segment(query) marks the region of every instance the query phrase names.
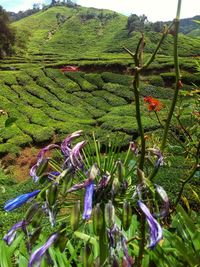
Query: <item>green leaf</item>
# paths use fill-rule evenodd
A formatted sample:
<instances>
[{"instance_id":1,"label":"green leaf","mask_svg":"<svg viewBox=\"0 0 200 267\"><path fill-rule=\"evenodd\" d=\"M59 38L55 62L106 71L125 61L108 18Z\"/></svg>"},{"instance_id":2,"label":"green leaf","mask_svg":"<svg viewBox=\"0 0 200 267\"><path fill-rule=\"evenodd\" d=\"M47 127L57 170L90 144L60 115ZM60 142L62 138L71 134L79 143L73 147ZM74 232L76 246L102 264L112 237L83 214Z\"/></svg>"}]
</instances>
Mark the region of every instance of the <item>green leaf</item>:
<instances>
[{"instance_id":1,"label":"green leaf","mask_svg":"<svg viewBox=\"0 0 200 267\"><path fill-rule=\"evenodd\" d=\"M76 231L74 232L75 236L76 236L81 239L85 241L86 242L87 242L91 243L94 247L94 257L96 258L99 254L99 244L97 240L96 238L95 240L95 238L81 232Z\"/></svg>"},{"instance_id":2,"label":"green leaf","mask_svg":"<svg viewBox=\"0 0 200 267\"><path fill-rule=\"evenodd\" d=\"M9 248L2 239L0 242L0 266L3 267L11 267L13 266L11 261L11 257L9 252Z\"/></svg>"},{"instance_id":3,"label":"green leaf","mask_svg":"<svg viewBox=\"0 0 200 267\"><path fill-rule=\"evenodd\" d=\"M5 122L5 126L6 128L12 126L17 119L18 118L10 117L12 118L8 118Z\"/></svg>"},{"instance_id":4,"label":"green leaf","mask_svg":"<svg viewBox=\"0 0 200 267\"><path fill-rule=\"evenodd\" d=\"M184 223L187 228L187 231L188 229L191 233L195 233L196 229L196 228L192 220L184 210L182 207L183 206L178 205L177 207L177 211L181 217L182 218L182 222Z\"/></svg>"},{"instance_id":5,"label":"green leaf","mask_svg":"<svg viewBox=\"0 0 200 267\"><path fill-rule=\"evenodd\" d=\"M22 267L27 267L28 265L28 260L26 259L27 258L22 255L20 255L19 258L19 266Z\"/></svg>"}]
</instances>

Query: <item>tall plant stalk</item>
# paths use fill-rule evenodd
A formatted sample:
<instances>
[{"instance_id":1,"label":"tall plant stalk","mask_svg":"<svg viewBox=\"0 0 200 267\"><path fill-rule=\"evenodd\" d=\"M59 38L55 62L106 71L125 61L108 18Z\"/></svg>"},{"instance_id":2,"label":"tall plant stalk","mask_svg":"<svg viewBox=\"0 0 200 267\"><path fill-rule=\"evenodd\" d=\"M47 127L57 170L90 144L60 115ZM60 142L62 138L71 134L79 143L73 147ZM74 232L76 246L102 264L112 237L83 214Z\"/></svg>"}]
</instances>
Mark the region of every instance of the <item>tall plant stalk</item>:
<instances>
[{"instance_id":1,"label":"tall plant stalk","mask_svg":"<svg viewBox=\"0 0 200 267\"><path fill-rule=\"evenodd\" d=\"M181 0L178 0L178 4L176 17L172 24L164 29L163 34L154 52L151 56L149 60L143 66L141 60L143 52L144 44L144 36L142 36L138 43L135 54L126 48L123 48L133 57L135 64L135 70L133 83L134 97L135 103L136 117L138 128L138 130L141 142L141 152L138 167L139 170L143 171L144 167L145 158L145 154L146 150L145 145L144 129L142 123L141 117L140 102L139 87L140 77L140 73L145 69L153 62L158 51L170 30L174 27L174 33L173 31L174 39L174 61L176 80L176 85L174 95L166 122L164 126L164 131L162 140L161 145L161 152L163 152L166 144L168 132L169 130L172 117L177 101L180 84L180 74L178 58L178 36L180 15L181 5ZM142 267L142 261L144 253L145 243L145 217L141 216L140 222L141 242L140 240L139 252L137 262L137 267ZM155 167L149 177L150 181L156 174L159 169ZM138 179L140 184L140 179Z\"/></svg>"},{"instance_id":2,"label":"tall plant stalk","mask_svg":"<svg viewBox=\"0 0 200 267\"><path fill-rule=\"evenodd\" d=\"M172 117L177 102L178 94L180 87L180 71L179 67L178 50L178 34L179 30L180 16L181 4L182 0L178 0L178 4L177 13L176 17L174 21L174 34L173 32L174 38L174 65L175 71L176 83L175 87L174 96L171 105L166 122L164 128L164 132L161 145L161 152L163 152L165 148L166 143Z\"/></svg>"}]
</instances>

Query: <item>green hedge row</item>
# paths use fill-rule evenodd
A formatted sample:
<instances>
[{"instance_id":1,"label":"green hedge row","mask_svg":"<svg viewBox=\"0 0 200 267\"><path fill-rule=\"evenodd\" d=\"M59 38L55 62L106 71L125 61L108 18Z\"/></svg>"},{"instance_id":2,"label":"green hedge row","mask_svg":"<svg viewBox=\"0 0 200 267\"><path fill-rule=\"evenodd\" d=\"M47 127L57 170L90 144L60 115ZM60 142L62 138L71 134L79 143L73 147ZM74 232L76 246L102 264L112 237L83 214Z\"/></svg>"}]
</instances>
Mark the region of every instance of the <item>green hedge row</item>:
<instances>
[{"instance_id":1,"label":"green hedge row","mask_svg":"<svg viewBox=\"0 0 200 267\"><path fill-rule=\"evenodd\" d=\"M107 83L114 83L127 86L130 86L131 83L133 78L132 77L132 76L123 75L119 74L117 74L110 72L103 72L101 75L102 79Z\"/></svg>"}]
</instances>

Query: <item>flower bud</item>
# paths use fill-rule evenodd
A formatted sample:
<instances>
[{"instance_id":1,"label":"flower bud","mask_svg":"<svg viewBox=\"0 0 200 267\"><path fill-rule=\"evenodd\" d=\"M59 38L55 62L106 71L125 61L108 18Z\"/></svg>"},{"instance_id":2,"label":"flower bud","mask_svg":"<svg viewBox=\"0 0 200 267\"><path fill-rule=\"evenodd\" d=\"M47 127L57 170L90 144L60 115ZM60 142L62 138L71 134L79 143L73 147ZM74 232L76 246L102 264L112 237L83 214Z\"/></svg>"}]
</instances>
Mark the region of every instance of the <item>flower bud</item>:
<instances>
[{"instance_id":1,"label":"flower bud","mask_svg":"<svg viewBox=\"0 0 200 267\"><path fill-rule=\"evenodd\" d=\"M99 203L94 207L93 212L93 228L95 235L98 235L96 236L100 235L101 230L103 225L103 213L100 207L100 204Z\"/></svg>"},{"instance_id":2,"label":"flower bud","mask_svg":"<svg viewBox=\"0 0 200 267\"><path fill-rule=\"evenodd\" d=\"M33 203L35 204L31 205L25 215L25 221L30 222L32 218L33 218L35 214L38 210L39 206L38 203Z\"/></svg>"},{"instance_id":3,"label":"flower bud","mask_svg":"<svg viewBox=\"0 0 200 267\"><path fill-rule=\"evenodd\" d=\"M116 195L118 192L120 188L120 184L118 178L114 178L114 179L112 183L112 194Z\"/></svg>"},{"instance_id":4,"label":"flower bud","mask_svg":"<svg viewBox=\"0 0 200 267\"><path fill-rule=\"evenodd\" d=\"M129 228L131 223L132 215L132 209L130 203L131 202L124 201L123 205L122 218L122 226L125 231L127 231Z\"/></svg>"},{"instance_id":5,"label":"flower bud","mask_svg":"<svg viewBox=\"0 0 200 267\"><path fill-rule=\"evenodd\" d=\"M118 174L118 178L120 183L122 183L124 179L125 175L125 169L121 161L122 160L118 160L116 164L117 164Z\"/></svg>"},{"instance_id":6,"label":"flower bud","mask_svg":"<svg viewBox=\"0 0 200 267\"><path fill-rule=\"evenodd\" d=\"M34 216L31 221L32 226L35 228L39 227L43 217L43 211L40 209L39 209Z\"/></svg>"},{"instance_id":7,"label":"flower bud","mask_svg":"<svg viewBox=\"0 0 200 267\"><path fill-rule=\"evenodd\" d=\"M115 210L113 204L112 206L112 201L109 201L105 206L105 221L106 225L108 228L112 228L115 222Z\"/></svg>"},{"instance_id":8,"label":"flower bud","mask_svg":"<svg viewBox=\"0 0 200 267\"><path fill-rule=\"evenodd\" d=\"M91 267L93 263L92 251L91 247L92 246L88 243L87 242L83 249L83 267Z\"/></svg>"},{"instance_id":9,"label":"flower bud","mask_svg":"<svg viewBox=\"0 0 200 267\"><path fill-rule=\"evenodd\" d=\"M78 200L75 204L72 209L70 220L72 230L75 231L77 230L79 225L80 209L80 200Z\"/></svg>"},{"instance_id":10,"label":"flower bud","mask_svg":"<svg viewBox=\"0 0 200 267\"><path fill-rule=\"evenodd\" d=\"M58 247L61 252L65 252L64 251L66 247L66 244L68 240L67 235L66 237L66 233L59 233L58 238L55 243L55 247Z\"/></svg>"},{"instance_id":11,"label":"flower bud","mask_svg":"<svg viewBox=\"0 0 200 267\"><path fill-rule=\"evenodd\" d=\"M39 228L35 228L37 229L31 234L30 239L31 240L29 240L31 244L34 244L38 239L41 233L42 228L41 227L37 227Z\"/></svg>"},{"instance_id":12,"label":"flower bud","mask_svg":"<svg viewBox=\"0 0 200 267\"><path fill-rule=\"evenodd\" d=\"M46 190L46 199L49 205L49 206L53 206L55 204L58 192L57 184L52 184L50 188Z\"/></svg>"}]
</instances>

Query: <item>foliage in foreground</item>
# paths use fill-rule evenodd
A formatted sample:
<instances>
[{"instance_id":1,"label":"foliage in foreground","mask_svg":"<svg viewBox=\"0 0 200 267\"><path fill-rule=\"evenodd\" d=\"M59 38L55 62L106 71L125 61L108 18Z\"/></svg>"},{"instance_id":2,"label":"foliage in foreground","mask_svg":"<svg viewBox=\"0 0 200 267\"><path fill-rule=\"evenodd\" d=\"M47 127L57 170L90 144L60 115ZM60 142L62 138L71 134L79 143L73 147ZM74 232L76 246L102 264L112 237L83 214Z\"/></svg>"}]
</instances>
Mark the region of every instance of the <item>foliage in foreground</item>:
<instances>
[{"instance_id":1,"label":"foliage in foreground","mask_svg":"<svg viewBox=\"0 0 200 267\"><path fill-rule=\"evenodd\" d=\"M4 241L10 246L5 248L6 252L2 257L1 262L6 266L12 266L12 259L15 264L32 266L55 266L59 265L78 266L133 266L198 266L199 261L198 254L200 249L199 236L199 218L194 212L189 210L189 205L183 194L185 187L199 171L199 160L200 146L197 129L198 125L194 126L186 123L187 128L181 118L185 111L180 107L176 106L179 93L182 87L181 77L179 68L177 48L178 44L178 31L181 0L178 0L177 18L169 27L164 29L163 34L157 48L148 61L143 64L144 36L140 38L134 55L128 48L124 49L133 57L135 64L135 74L133 82L133 90L136 109L135 114L139 135L137 142L131 142L127 154L120 154L114 141L108 144L106 152L102 154L100 143L94 138L94 144L86 143L86 139L74 144L74 140L81 137L82 131L77 131L67 136L60 146L56 144L51 144L43 148L38 154L37 161L30 170L30 174L38 185L37 189L31 192L20 195L6 202L4 208L6 212L10 212L20 207L25 203L32 200L32 204L22 220L13 225L4 237ZM144 101L150 113L153 113L162 130L162 134L160 139L156 136L148 143L144 131L144 127L141 112L140 89L140 74L152 63L157 52L166 36L173 29L174 44L175 89L173 97L169 106L169 111L165 120L160 120L160 114L165 106L159 100L151 96L145 96ZM164 189L154 181L161 167L165 163L168 134L179 144L180 151L190 163L188 169L180 183L179 192L174 202L170 204L169 199ZM49 229L49 236L44 235L47 223L46 214L53 229ZM198 113L194 104L194 109L190 115L194 120L198 122ZM188 209L190 217L179 204L182 198ZM173 126L175 120L179 125L178 132ZM85 86L80 77L77 77L81 86ZM50 151L54 150L54 155L50 158ZM168 220L171 226L166 227ZM3 249L6 244L0 243Z\"/></svg>"}]
</instances>

